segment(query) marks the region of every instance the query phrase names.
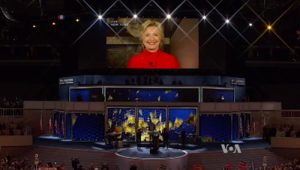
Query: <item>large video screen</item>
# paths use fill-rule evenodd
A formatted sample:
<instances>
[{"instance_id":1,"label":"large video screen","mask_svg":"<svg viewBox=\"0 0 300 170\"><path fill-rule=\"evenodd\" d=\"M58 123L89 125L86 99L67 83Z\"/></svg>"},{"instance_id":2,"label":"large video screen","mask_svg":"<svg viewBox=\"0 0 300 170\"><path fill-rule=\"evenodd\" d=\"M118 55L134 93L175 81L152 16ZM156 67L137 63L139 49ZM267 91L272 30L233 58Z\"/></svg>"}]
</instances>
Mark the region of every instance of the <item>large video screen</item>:
<instances>
[{"instance_id":1,"label":"large video screen","mask_svg":"<svg viewBox=\"0 0 300 170\"><path fill-rule=\"evenodd\" d=\"M69 101L82 101L86 102L95 101L103 101L104 99L103 93L103 89L104 88L95 86L96 87L74 87L70 88L69 95Z\"/></svg>"},{"instance_id":2,"label":"large video screen","mask_svg":"<svg viewBox=\"0 0 300 170\"><path fill-rule=\"evenodd\" d=\"M234 89L218 88L203 88L202 95L202 101L205 102L234 102L235 100L235 98Z\"/></svg>"},{"instance_id":3,"label":"large video screen","mask_svg":"<svg viewBox=\"0 0 300 170\"><path fill-rule=\"evenodd\" d=\"M175 56L179 64L180 69L199 69L199 27L198 29L199 22L199 18L184 18L168 20L164 18L141 18L137 19L129 18L106 18L98 24L94 25L82 38L79 42L79 69L86 69L100 68L107 69L127 69L128 68L129 61L132 57L142 53L145 49L141 39L141 27L144 22L150 20L159 22L162 26L164 34L162 51ZM162 69L155 66L149 69ZM148 63L162 62L155 60ZM166 69L172 69L171 67Z\"/></svg>"},{"instance_id":4,"label":"large video screen","mask_svg":"<svg viewBox=\"0 0 300 170\"><path fill-rule=\"evenodd\" d=\"M164 128L167 128L166 121L167 116L166 111L166 109L162 108L139 108L138 111L138 129L141 129L142 133L141 137L141 141L150 141L151 137L150 137L151 132L154 131L158 132L161 134ZM162 140L162 136L160 134L159 138ZM152 129L151 131L151 126L153 126Z\"/></svg>"},{"instance_id":5,"label":"large video screen","mask_svg":"<svg viewBox=\"0 0 300 170\"><path fill-rule=\"evenodd\" d=\"M137 88L128 87L118 88L114 87L112 88L108 87L105 91L106 91L106 101L135 101L156 102L198 102L199 100L198 92L198 88L182 88L184 87L178 88L148 88L146 89L141 87Z\"/></svg>"},{"instance_id":6,"label":"large video screen","mask_svg":"<svg viewBox=\"0 0 300 170\"><path fill-rule=\"evenodd\" d=\"M170 108L169 111L169 136L170 140L177 141L179 141L180 140L182 131L185 131L186 134L189 139L195 139L196 131L197 113L197 109L195 108L181 108L177 107L179 108Z\"/></svg>"},{"instance_id":7,"label":"large video screen","mask_svg":"<svg viewBox=\"0 0 300 170\"><path fill-rule=\"evenodd\" d=\"M108 115L107 126L108 130L107 128L108 135L113 135L112 137L116 139L121 140L134 141L135 137L136 130L135 126L136 121L135 120L135 110L134 108L118 107L120 108L108 108L107 111Z\"/></svg>"}]
</instances>

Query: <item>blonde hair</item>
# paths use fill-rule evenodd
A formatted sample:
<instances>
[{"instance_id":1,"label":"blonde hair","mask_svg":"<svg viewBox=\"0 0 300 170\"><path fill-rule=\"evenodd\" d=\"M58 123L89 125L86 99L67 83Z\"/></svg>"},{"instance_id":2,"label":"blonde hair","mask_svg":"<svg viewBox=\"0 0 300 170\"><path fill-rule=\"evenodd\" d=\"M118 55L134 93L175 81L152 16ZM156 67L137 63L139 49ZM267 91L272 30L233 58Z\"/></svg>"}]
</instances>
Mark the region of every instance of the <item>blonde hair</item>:
<instances>
[{"instance_id":1,"label":"blonde hair","mask_svg":"<svg viewBox=\"0 0 300 170\"><path fill-rule=\"evenodd\" d=\"M152 20L147 20L142 24L140 37L142 45L143 49L144 47L142 40L143 35L147 28L151 27L155 27L158 28L160 35L161 38L159 46L161 50L163 48L164 40L164 30L162 24L160 22Z\"/></svg>"}]
</instances>

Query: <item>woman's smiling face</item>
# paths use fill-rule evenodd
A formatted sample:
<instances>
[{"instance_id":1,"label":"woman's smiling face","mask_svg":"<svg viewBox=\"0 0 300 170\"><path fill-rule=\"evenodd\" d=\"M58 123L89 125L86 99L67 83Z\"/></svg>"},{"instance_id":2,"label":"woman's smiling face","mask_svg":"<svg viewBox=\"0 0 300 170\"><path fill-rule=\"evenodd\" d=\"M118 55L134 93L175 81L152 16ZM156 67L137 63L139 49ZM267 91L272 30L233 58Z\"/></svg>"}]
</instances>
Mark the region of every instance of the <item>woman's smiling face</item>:
<instances>
[{"instance_id":1,"label":"woman's smiling face","mask_svg":"<svg viewBox=\"0 0 300 170\"><path fill-rule=\"evenodd\" d=\"M160 49L159 48L161 41L161 37L159 28L155 26L154 26L147 27L142 36L143 44L146 50L150 52L155 52Z\"/></svg>"}]
</instances>

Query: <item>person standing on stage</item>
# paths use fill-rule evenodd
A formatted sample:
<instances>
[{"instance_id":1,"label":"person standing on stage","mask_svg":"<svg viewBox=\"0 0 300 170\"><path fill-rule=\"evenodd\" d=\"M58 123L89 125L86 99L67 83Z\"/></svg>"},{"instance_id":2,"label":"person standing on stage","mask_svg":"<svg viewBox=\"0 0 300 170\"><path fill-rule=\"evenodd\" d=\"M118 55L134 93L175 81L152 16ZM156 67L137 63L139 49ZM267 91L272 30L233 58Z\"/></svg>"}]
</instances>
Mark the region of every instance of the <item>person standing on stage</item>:
<instances>
[{"instance_id":1,"label":"person standing on stage","mask_svg":"<svg viewBox=\"0 0 300 170\"><path fill-rule=\"evenodd\" d=\"M153 138L153 134L157 131L156 130L155 124L151 121L153 120L149 119L148 130L149 135L149 139L151 142Z\"/></svg>"},{"instance_id":2,"label":"person standing on stage","mask_svg":"<svg viewBox=\"0 0 300 170\"><path fill-rule=\"evenodd\" d=\"M164 128L162 132L163 142L164 147L167 147L168 149L169 142L168 144L169 134L167 128Z\"/></svg>"},{"instance_id":3,"label":"person standing on stage","mask_svg":"<svg viewBox=\"0 0 300 170\"><path fill-rule=\"evenodd\" d=\"M139 145L141 142L142 130L140 128L137 130L136 137L136 144L138 148L139 146Z\"/></svg>"},{"instance_id":4,"label":"person standing on stage","mask_svg":"<svg viewBox=\"0 0 300 170\"><path fill-rule=\"evenodd\" d=\"M176 69L180 68L180 65L176 57L172 55L162 51L161 49L163 46L164 38L164 34L162 26L162 24L156 21L151 20L147 20L142 24L142 28L140 36L142 42L142 46L144 50L143 52L137 55L130 58L127 66L128 68L141 69Z\"/></svg>"},{"instance_id":5,"label":"person standing on stage","mask_svg":"<svg viewBox=\"0 0 300 170\"><path fill-rule=\"evenodd\" d=\"M181 132L181 143L183 150L185 148L186 140L186 132L187 131L183 130Z\"/></svg>"}]
</instances>

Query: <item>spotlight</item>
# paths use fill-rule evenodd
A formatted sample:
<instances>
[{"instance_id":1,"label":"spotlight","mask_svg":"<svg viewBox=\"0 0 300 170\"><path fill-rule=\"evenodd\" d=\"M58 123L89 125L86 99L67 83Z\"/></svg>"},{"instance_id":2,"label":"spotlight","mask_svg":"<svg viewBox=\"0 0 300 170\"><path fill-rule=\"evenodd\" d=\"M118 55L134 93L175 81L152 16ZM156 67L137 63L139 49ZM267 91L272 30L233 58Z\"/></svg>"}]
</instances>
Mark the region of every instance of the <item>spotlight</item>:
<instances>
[{"instance_id":1,"label":"spotlight","mask_svg":"<svg viewBox=\"0 0 300 170\"><path fill-rule=\"evenodd\" d=\"M33 23L32 28L36 28L36 25L34 24Z\"/></svg>"},{"instance_id":2,"label":"spotlight","mask_svg":"<svg viewBox=\"0 0 300 170\"><path fill-rule=\"evenodd\" d=\"M227 18L225 21L226 24L229 24L230 22L229 18L228 20Z\"/></svg>"},{"instance_id":3,"label":"spotlight","mask_svg":"<svg viewBox=\"0 0 300 170\"><path fill-rule=\"evenodd\" d=\"M103 16L102 15L98 15L98 19L101 20L103 19Z\"/></svg>"},{"instance_id":4,"label":"spotlight","mask_svg":"<svg viewBox=\"0 0 300 170\"><path fill-rule=\"evenodd\" d=\"M75 22L80 22L80 20L81 19L77 18L76 17Z\"/></svg>"},{"instance_id":5,"label":"spotlight","mask_svg":"<svg viewBox=\"0 0 300 170\"><path fill-rule=\"evenodd\" d=\"M58 15L57 18L59 20L64 20L65 18L65 16L63 15Z\"/></svg>"},{"instance_id":6,"label":"spotlight","mask_svg":"<svg viewBox=\"0 0 300 170\"><path fill-rule=\"evenodd\" d=\"M272 25L268 25L267 28L268 30L272 30Z\"/></svg>"},{"instance_id":7,"label":"spotlight","mask_svg":"<svg viewBox=\"0 0 300 170\"><path fill-rule=\"evenodd\" d=\"M133 17L135 19L139 18L138 17L137 14L134 14Z\"/></svg>"},{"instance_id":8,"label":"spotlight","mask_svg":"<svg viewBox=\"0 0 300 170\"><path fill-rule=\"evenodd\" d=\"M254 25L251 23L248 24L250 28L251 27Z\"/></svg>"},{"instance_id":9,"label":"spotlight","mask_svg":"<svg viewBox=\"0 0 300 170\"><path fill-rule=\"evenodd\" d=\"M56 24L56 22L52 22L52 26L55 26Z\"/></svg>"},{"instance_id":10,"label":"spotlight","mask_svg":"<svg viewBox=\"0 0 300 170\"><path fill-rule=\"evenodd\" d=\"M171 19L171 15L169 14L167 14L166 17L167 19Z\"/></svg>"},{"instance_id":11,"label":"spotlight","mask_svg":"<svg viewBox=\"0 0 300 170\"><path fill-rule=\"evenodd\" d=\"M202 17L203 20L206 20L207 18L204 14Z\"/></svg>"}]
</instances>

